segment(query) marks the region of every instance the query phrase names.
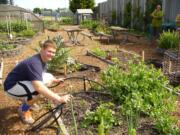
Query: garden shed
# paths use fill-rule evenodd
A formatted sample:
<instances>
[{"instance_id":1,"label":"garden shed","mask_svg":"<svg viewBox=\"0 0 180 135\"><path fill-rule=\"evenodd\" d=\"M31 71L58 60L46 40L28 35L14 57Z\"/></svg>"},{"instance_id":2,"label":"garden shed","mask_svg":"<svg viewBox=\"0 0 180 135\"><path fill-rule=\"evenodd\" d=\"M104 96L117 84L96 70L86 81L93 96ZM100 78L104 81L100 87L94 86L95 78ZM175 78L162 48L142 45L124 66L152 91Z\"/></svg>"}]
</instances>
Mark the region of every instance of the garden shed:
<instances>
[{"instance_id":1,"label":"garden shed","mask_svg":"<svg viewBox=\"0 0 180 135\"><path fill-rule=\"evenodd\" d=\"M2 23L4 21L10 24L12 23L10 22L16 21L23 22L21 21L27 22L31 22L33 28L39 30L43 30L44 28L43 22L40 18L30 11L20 7L11 5L1 4L0 5L0 19Z\"/></svg>"},{"instance_id":2,"label":"garden shed","mask_svg":"<svg viewBox=\"0 0 180 135\"><path fill-rule=\"evenodd\" d=\"M80 24L81 22L82 21L88 19L92 19L92 17L93 11L90 9L77 9L76 14L75 12L75 16L76 24Z\"/></svg>"}]
</instances>

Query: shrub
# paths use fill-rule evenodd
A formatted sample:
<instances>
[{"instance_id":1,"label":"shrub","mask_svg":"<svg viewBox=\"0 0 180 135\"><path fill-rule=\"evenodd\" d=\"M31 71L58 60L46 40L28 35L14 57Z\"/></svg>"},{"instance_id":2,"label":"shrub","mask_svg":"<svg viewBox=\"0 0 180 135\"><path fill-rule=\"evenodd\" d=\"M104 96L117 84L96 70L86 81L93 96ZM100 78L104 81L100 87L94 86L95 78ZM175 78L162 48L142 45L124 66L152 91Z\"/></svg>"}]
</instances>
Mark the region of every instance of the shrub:
<instances>
[{"instance_id":1,"label":"shrub","mask_svg":"<svg viewBox=\"0 0 180 135\"><path fill-rule=\"evenodd\" d=\"M44 22L45 28L52 29L59 29L60 28L60 24L58 22L46 20Z\"/></svg>"},{"instance_id":2,"label":"shrub","mask_svg":"<svg viewBox=\"0 0 180 135\"><path fill-rule=\"evenodd\" d=\"M90 20L86 19L88 20L83 20L80 25L81 27L90 29L91 30L95 30L96 28L100 23L100 22L94 20Z\"/></svg>"},{"instance_id":3,"label":"shrub","mask_svg":"<svg viewBox=\"0 0 180 135\"><path fill-rule=\"evenodd\" d=\"M96 28L95 31L98 32L102 32L107 34L111 34L112 33L110 28L104 24L100 23Z\"/></svg>"},{"instance_id":4,"label":"shrub","mask_svg":"<svg viewBox=\"0 0 180 135\"><path fill-rule=\"evenodd\" d=\"M27 29L29 30L24 30L17 34L18 36L27 37L33 37L35 35L35 31L31 30L33 29Z\"/></svg>"},{"instance_id":5,"label":"shrub","mask_svg":"<svg viewBox=\"0 0 180 135\"><path fill-rule=\"evenodd\" d=\"M180 42L179 35L177 32L173 32L167 31L168 32L163 32L160 36L159 41L158 39L158 44L159 48L167 49L176 48L177 48Z\"/></svg>"},{"instance_id":6,"label":"shrub","mask_svg":"<svg viewBox=\"0 0 180 135\"><path fill-rule=\"evenodd\" d=\"M82 21L80 25L82 26L80 27L87 28L96 32L101 32L109 34L111 34L111 31L109 27L99 21L91 20L86 20Z\"/></svg>"},{"instance_id":7,"label":"shrub","mask_svg":"<svg viewBox=\"0 0 180 135\"><path fill-rule=\"evenodd\" d=\"M60 24L66 25L71 24L73 24L73 18L69 17L65 17L61 19Z\"/></svg>"}]
</instances>

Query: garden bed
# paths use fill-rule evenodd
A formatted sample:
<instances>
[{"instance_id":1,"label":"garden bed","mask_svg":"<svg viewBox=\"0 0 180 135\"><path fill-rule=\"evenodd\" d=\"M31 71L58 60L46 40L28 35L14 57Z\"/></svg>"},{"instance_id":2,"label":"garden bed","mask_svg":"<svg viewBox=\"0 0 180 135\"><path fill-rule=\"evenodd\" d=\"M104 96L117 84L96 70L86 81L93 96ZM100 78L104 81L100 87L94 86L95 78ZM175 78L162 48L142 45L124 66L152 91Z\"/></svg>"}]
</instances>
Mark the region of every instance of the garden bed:
<instances>
[{"instance_id":1,"label":"garden bed","mask_svg":"<svg viewBox=\"0 0 180 135\"><path fill-rule=\"evenodd\" d=\"M87 55L90 55L99 59L111 65L114 65L117 60L116 60L117 58L120 62L125 63L130 62L128 61L133 60L135 63L135 61L139 61L141 58L139 55L134 53L123 50L115 50L109 51L109 50L107 51L103 51L105 52L105 56L104 57L100 56L98 56L95 52L87 51Z\"/></svg>"},{"instance_id":2,"label":"garden bed","mask_svg":"<svg viewBox=\"0 0 180 135\"><path fill-rule=\"evenodd\" d=\"M73 67L71 66L72 67L64 66L64 68L53 70L52 69L48 71L50 72L57 75L57 74L62 75L66 75L71 74L75 72L79 72L88 71L86 72L90 71L95 72L99 72L101 70L100 67L87 64L79 63L80 64L76 66L74 65Z\"/></svg>"},{"instance_id":3,"label":"garden bed","mask_svg":"<svg viewBox=\"0 0 180 135\"><path fill-rule=\"evenodd\" d=\"M18 44L15 45L14 43L13 48L4 50L0 50L0 57L4 57L2 58L9 57L13 57L20 54L23 48L21 45L16 45Z\"/></svg>"},{"instance_id":4,"label":"garden bed","mask_svg":"<svg viewBox=\"0 0 180 135\"><path fill-rule=\"evenodd\" d=\"M19 119L18 115L17 114L17 110L19 102L5 96L2 86L1 88L0 95L1 95L0 116L1 114L0 125L1 125L0 130L0 134L8 134L12 135L17 134L24 134L24 131L27 129L28 125L24 125ZM107 64L98 59L87 56L84 56L87 50L91 50L97 43L94 43L97 41L92 41L87 38L86 38L84 42L88 43L87 44L86 46L79 46L73 47L73 57L78 58L78 60L82 63L91 63L89 64L100 66L100 67L104 72L104 68L105 70ZM155 49L157 45L150 45L145 42L144 43L140 45L136 44L130 45L124 45L118 46L120 48L125 49L129 51L133 51L137 53L137 54L142 51L145 50L146 54L145 59L153 58L151 59L158 59L162 60L162 57L158 54L157 54ZM154 134L161 135L154 128L154 123L149 119L142 115L142 118L140 119L140 123L137 129L137 133L143 135L150 135ZM47 36L45 37L43 34L43 38L41 37L34 39L32 44L29 46L23 46L26 48L26 52L24 52L18 56L16 56L12 59L13 58L5 58L6 63L11 62L15 60L21 60L25 58L30 56L36 52L30 48L32 48L36 47L39 42L39 41L43 41ZM121 126L117 126L113 127L110 131L110 135L113 135L128 134L127 124L125 121ZM86 75L89 77L91 77L95 80L98 80L99 74L95 73L90 70L86 70L86 71L79 72L75 72L70 75L74 76L79 75L83 76ZM81 135L84 133L88 135L92 132L96 135L98 131L97 132L97 127L95 124L94 126L90 126L89 129L83 128L79 130L79 135ZM105 44L101 46L102 49L109 49L109 48L113 49L118 48L116 44L112 43L109 43L112 45L107 45ZM176 104L177 104L177 108L175 112L174 111L173 115L179 118L180 99L178 97ZM12 65L5 65L6 67L4 70L4 78L14 66L14 64L10 64ZM33 112L33 117L36 118L41 112L45 111L45 109L41 109L43 110L37 112ZM58 33L47 31L46 35L48 35L51 37L56 35ZM65 89L61 89L61 87L60 86L57 90L62 93L66 93L68 91ZM68 34L60 30L60 34L66 39ZM63 76L55 73L56 77L61 77ZM47 132L43 134L54 134L51 132ZM79 84L74 82L78 88ZM71 86L72 82L68 84ZM72 119L70 118L69 118L70 121ZM67 120L68 121L68 117Z\"/></svg>"}]
</instances>

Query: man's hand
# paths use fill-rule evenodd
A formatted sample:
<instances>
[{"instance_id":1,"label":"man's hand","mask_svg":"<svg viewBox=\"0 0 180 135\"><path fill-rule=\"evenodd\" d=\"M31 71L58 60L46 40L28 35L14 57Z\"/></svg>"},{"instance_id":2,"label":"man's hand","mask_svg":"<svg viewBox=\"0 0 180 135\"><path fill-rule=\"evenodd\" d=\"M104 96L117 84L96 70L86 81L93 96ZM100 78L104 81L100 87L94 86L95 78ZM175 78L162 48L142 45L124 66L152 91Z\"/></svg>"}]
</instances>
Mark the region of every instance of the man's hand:
<instances>
[{"instance_id":1,"label":"man's hand","mask_svg":"<svg viewBox=\"0 0 180 135\"><path fill-rule=\"evenodd\" d=\"M73 96L69 94L67 95L61 96L59 100L60 103L65 103L69 102L72 97Z\"/></svg>"},{"instance_id":2,"label":"man's hand","mask_svg":"<svg viewBox=\"0 0 180 135\"><path fill-rule=\"evenodd\" d=\"M53 81L53 83L59 83L64 82L64 78L57 78L59 79L55 78Z\"/></svg>"}]
</instances>

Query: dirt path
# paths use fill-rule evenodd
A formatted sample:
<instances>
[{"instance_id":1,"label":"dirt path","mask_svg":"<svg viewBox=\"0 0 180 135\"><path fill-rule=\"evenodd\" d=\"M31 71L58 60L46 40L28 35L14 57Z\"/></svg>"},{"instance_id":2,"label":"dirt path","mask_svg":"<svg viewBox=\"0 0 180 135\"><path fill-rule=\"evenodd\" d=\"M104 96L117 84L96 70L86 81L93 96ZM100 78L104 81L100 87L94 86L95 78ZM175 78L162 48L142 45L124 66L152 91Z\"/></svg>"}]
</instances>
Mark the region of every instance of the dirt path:
<instances>
[{"instance_id":1,"label":"dirt path","mask_svg":"<svg viewBox=\"0 0 180 135\"><path fill-rule=\"evenodd\" d=\"M142 39L139 41L135 39L132 38L134 37L129 37L129 38L139 42L134 44L130 44L120 45L117 43L113 43L107 44L106 41L102 42L99 42L98 38L95 38L93 41L87 38L80 43L83 45L76 46L72 46L71 49L71 56L79 61L83 63L99 66L103 69L107 68L107 64L99 60L92 57L86 56L85 55L87 51L94 48L99 47L102 49L114 49L119 48L135 52L139 54L143 51L145 51L145 58L147 59L151 58L158 59L162 59L162 55L161 57L155 50L156 46L154 45L150 45L146 39ZM0 118L1 116L0 123L0 134L12 134L12 135L16 134L20 135L25 133L23 133L27 125L24 125L19 119L17 113L18 102L10 98L5 95L2 87L0 87ZM4 70L3 77L5 78L10 70L14 67L16 61L20 61L34 54L36 52L32 49L38 47L40 41L44 41L48 36L53 37L59 34L63 37L66 42L68 38L66 31L60 30L59 32L55 32L45 31L45 33L42 33L37 37L28 45L24 46L22 54L19 55L15 57L7 58L4 59ZM73 26L65 26L62 28L68 28Z\"/></svg>"}]
</instances>

